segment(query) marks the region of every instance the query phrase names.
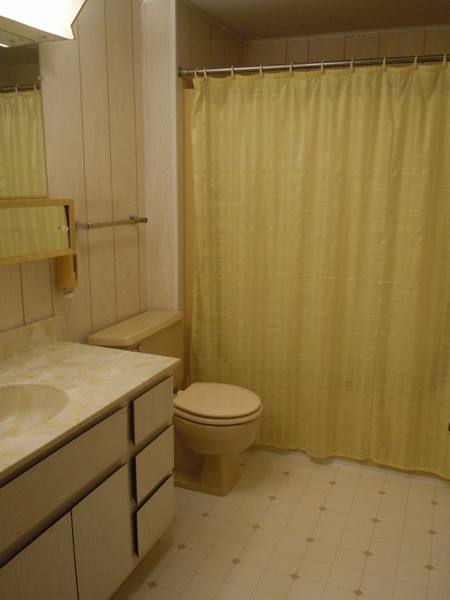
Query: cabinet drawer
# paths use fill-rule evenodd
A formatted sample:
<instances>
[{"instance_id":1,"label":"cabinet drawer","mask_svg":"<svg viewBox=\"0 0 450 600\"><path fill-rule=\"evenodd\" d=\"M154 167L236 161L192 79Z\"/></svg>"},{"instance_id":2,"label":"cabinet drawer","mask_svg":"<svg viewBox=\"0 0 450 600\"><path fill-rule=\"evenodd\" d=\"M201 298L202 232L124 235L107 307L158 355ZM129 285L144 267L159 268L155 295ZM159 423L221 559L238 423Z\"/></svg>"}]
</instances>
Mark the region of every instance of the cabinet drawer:
<instances>
[{"instance_id":1,"label":"cabinet drawer","mask_svg":"<svg viewBox=\"0 0 450 600\"><path fill-rule=\"evenodd\" d=\"M172 472L174 460L173 426L171 426L161 434L150 444L136 456L135 460L136 472L136 500L138 504L166 477Z\"/></svg>"},{"instance_id":2,"label":"cabinet drawer","mask_svg":"<svg viewBox=\"0 0 450 600\"><path fill-rule=\"evenodd\" d=\"M134 443L137 444L143 440L170 425L172 421L173 409L173 379L170 377L151 389L135 400L133 404L134 412Z\"/></svg>"},{"instance_id":3,"label":"cabinet drawer","mask_svg":"<svg viewBox=\"0 0 450 600\"><path fill-rule=\"evenodd\" d=\"M153 495L141 508L136 515L136 524L137 550L138 556L142 557L160 537L170 524L173 518L174 510L173 476L171 476Z\"/></svg>"},{"instance_id":4,"label":"cabinet drawer","mask_svg":"<svg viewBox=\"0 0 450 600\"><path fill-rule=\"evenodd\" d=\"M126 455L128 448L128 418L127 409L123 408L77 438L52 454L9 483L0 490L0 508L1 538L0 559L4 559L17 547L38 533L41 524L69 509L85 492L87 488L96 484L107 470L117 463L122 456Z\"/></svg>"}]
</instances>

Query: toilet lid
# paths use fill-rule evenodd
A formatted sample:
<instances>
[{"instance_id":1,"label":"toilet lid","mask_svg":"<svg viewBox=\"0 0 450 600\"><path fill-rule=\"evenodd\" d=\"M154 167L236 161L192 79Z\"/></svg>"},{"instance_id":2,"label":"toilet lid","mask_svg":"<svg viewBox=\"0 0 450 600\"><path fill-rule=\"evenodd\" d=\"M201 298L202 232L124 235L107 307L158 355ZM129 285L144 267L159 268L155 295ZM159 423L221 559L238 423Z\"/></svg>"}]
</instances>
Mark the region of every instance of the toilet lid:
<instances>
[{"instance_id":1,"label":"toilet lid","mask_svg":"<svg viewBox=\"0 0 450 600\"><path fill-rule=\"evenodd\" d=\"M202 417L222 419L228 419L250 415L260 410L261 406L260 398L254 393L242 387L227 384L211 383L194 383L185 390L178 393L174 400L174 408L178 409L184 413L195 415Z\"/></svg>"}]
</instances>

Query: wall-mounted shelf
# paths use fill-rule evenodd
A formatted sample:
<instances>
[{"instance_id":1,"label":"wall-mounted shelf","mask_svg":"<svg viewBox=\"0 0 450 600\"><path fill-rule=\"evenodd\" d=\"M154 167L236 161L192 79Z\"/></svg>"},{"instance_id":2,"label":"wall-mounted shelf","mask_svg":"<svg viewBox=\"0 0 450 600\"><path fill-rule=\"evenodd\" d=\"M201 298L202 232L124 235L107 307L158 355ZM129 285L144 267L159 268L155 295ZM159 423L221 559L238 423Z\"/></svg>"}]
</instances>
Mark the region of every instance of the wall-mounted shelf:
<instances>
[{"instance_id":1,"label":"wall-mounted shelf","mask_svg":"<svg viewBox=\"0 0 450 600\"><path fill-rule=\"evenodd\" d=\"M0 199L0 266L17 264L51 258L56 258L56 270L57 282L61 287L72 289L77 286L77 271L74 208L72 200L52 200L45 198L37 199Z\"/></svg>"}]
</instances>

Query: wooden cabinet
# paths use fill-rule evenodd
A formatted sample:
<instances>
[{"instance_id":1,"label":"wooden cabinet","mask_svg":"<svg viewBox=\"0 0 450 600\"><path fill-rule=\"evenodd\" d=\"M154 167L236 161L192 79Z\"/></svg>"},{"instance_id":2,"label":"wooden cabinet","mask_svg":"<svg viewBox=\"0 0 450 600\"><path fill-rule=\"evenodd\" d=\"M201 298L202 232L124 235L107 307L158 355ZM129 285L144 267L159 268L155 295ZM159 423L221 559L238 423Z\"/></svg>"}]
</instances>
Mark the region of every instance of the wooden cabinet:
<instances>
[{"instance_id":1,"label":"wooden cabinet","mask_svg":"<svg viewBox=\"0 0 450 600\"><path fill-rule=\"evenodd\" d=\"M173 475L172 378L165 380L49 456L0 489L0 557L4 564L0 571L0 600L108 600L165 530L173 518Z\"/></svg>"},{"instance_id":2,"label":"wooden cabinet","mask_svg":"<svg viewBox=\"0 0 450 600\"><path fill-rule=\"evenodd\" d=\"M74 547L79 595L79 600L108 600L134 568L133 555L132 522L130 510L130 497L129 464L120 469L92 492L72 510Z\"/></svg>"},{"instance_id":3,"label":"wooden cabinet","mask_svg":"<svg viewBox=\"0 0 450 600\"><path fill-rule=\"evenodd\" d=\"M0 490L0 520L1 524L0 547L0 561L4 560L42 531L48 523L54 521L76 503L115 469L129 449L128 420L128 408L123 408L41 461L24 473L14 479Z\"/></svg>"},{"instance_id":4,"label":"wooden cabinet","mask_svg":"<svg viewBox=\"0 0 450 600\"><path fill-rule=\"evenodd\" d=\"M6 565L0 570L0 597L5 600L78 600L75 567L73 556L71 515L67 514L41 535Z\"/></svg>"}]
</instances>

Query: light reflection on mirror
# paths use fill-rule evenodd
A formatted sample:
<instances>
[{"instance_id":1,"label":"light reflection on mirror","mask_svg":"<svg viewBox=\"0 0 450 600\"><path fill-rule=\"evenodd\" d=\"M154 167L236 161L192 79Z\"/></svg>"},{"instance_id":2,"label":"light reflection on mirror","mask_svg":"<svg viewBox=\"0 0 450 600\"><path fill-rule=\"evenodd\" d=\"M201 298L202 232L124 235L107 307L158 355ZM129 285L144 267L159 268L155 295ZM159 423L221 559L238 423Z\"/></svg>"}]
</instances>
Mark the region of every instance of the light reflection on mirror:
<instances>
[{"instance_id":1,"label":"light reflection on mirror","mask_svg":"<svg viewBox=\"0 0 450 600\"><path fill-rule=\"evenodd\" d=\"M39 79L39 54L37 44L6 48L0 47L0 102L3 98L8 100L8 106L0 111L0 149L0 197L40 197L47 196L47 191L42 108L40 98L30 99L22 98L22 106L18 109L12 107L13 95L25 95L25 86L32 90L28 95L36 95L33 85L37 90ZM29 137L34 147L24 141L20 142L24 135ZM20 147L19 158L14 158ZM18 118L11 116L14 114L22 115ZM27 115L25 124L24 110ZM18 92L10 90L17 88Z\"/></svg>"}]
</instances>

